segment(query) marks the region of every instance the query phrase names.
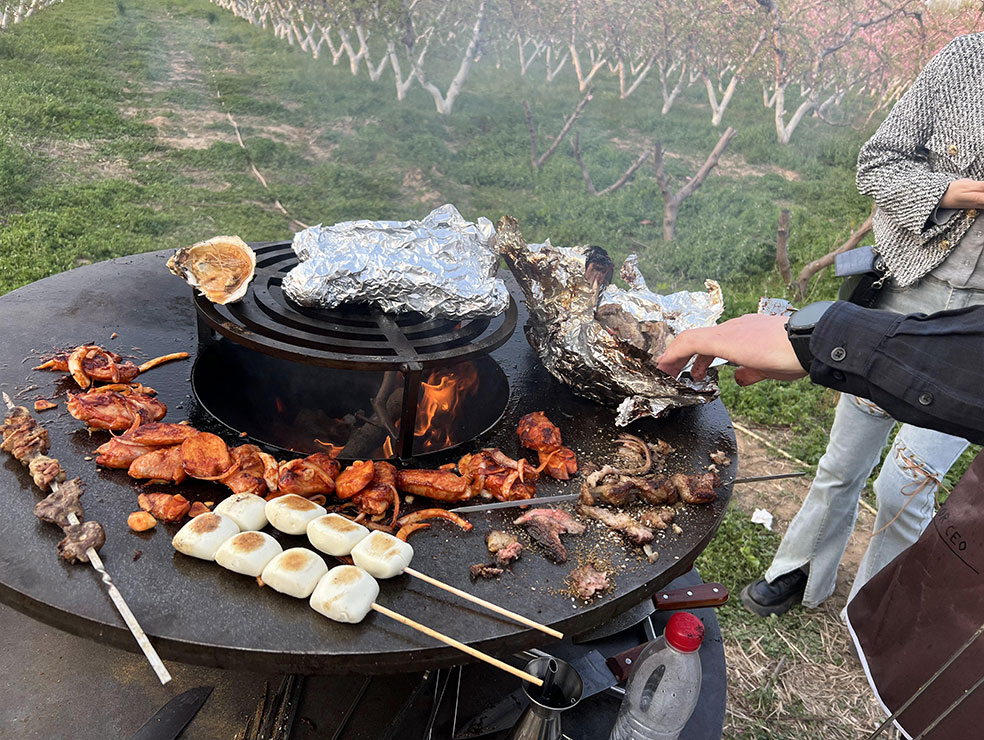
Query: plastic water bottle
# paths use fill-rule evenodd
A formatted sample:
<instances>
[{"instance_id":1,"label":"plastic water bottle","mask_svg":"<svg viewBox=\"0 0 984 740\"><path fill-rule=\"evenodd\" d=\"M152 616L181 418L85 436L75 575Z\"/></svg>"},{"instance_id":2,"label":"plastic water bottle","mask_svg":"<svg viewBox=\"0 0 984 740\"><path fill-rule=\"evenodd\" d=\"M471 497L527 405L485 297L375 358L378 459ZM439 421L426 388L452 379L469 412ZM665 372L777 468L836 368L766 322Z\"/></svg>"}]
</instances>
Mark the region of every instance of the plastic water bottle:
<instances>
[{"instance_id":1,"label":"plastic water bottle","mask_svg":"<svg viewBox=\"0 0 984 740\"><path fill-rule=\"evenodd\" d=\"M663 634L641 653L627 683L626 690L615 725L609 740L676 740L696 707L701 687L701 667L698 652L704 633L703 623L695 616L687 612L678 612L669 619Z\"/></svg>"}]
</instances>

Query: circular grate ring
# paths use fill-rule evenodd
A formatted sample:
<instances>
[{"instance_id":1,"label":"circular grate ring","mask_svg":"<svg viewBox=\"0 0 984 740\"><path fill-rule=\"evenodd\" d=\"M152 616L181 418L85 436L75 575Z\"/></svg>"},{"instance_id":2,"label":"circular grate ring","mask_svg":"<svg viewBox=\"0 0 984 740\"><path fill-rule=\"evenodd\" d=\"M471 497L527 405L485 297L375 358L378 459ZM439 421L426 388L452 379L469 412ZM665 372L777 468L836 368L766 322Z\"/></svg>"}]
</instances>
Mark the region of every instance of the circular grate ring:
<instances>
[{"instance_id":1,"label":"circular grate ring","mask_svg":"<svg viewBox=\"0 0 984 740\"><path fill-rule=\"evenodd\" d=\"M194 296L198 315L210 328L232 341L260 352L303 363L339 368L376 370L403 369L411 364L425 368L487 354L507 341L516 327L517 307L511 295L507 310L495 317L455 320L429 318L419 313L387 314L368 304L347 305L332 309L319 309L300 306L287 299L282 289L283 276L298 263L290 242L251 244L257 255L256 275L243 299L237 303L217 305L200 295Z\"/></svg>"}]
</instances>

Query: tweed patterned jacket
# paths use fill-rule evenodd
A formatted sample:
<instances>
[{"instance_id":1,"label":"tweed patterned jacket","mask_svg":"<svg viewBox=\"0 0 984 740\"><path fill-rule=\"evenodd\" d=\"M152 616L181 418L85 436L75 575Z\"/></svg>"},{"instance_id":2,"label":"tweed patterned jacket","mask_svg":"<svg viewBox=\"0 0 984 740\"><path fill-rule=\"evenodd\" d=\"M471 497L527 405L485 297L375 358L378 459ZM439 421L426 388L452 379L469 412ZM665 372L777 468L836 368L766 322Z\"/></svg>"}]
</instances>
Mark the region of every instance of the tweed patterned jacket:
<instances>
[{"instance_id":1,"label":"tweed patterned jacket","mask_svg":"<svg viewBox=\"0 0 984 740\"><path fill-rule=\"evenodd\" d=\"M873 198L877 207L873 222L877 250L882 256L890 274L901 288L910 285L940 264L977 218L977 210L960 210L944 224L927 223L951 181L963 178L984 180L984 32L955 38L927 64L909 90L904 94L870 140L860 150L857 174L858 191Z\"/></svg>"}]
</instances>

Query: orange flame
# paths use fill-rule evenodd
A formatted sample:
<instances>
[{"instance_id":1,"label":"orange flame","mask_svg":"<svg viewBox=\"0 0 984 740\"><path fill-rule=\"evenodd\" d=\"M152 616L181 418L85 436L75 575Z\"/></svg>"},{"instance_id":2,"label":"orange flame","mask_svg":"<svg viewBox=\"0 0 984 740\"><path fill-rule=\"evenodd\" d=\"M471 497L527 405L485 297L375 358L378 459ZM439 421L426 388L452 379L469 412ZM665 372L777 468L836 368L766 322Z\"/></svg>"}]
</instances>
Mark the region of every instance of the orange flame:
<instances>
[{"instance_id":1,"label":"orange flame","mask_svg":"<svg viewBox=\"0 0 984 740\"><path fill-rule=\"evenodd\" d=\"M418 405L414 435L420 438L424 449L451 444L454 427L462 401L473 395L478 389L479 379L477 369L473 362L465 362L452 367L433 371L425 382L421 382L421 396Z\"/></svg>"},{"instance_id":2,"label":"orange flame","mask_svg":"<svg viewBox=\"0 0 984 740\"><path fill-rule=\"evenodd\" d=\"M337 457L342 450L343 446L334 444L330 442L325 442L317 438L314 439L316 443L327 448L326 452L333 457Z\"/></svg>"},{"instance_id":3,"label":"orange flame","mask_svg":"<svg viewBox=\"0 0 984 740\"><path fill-rule=\"evenodd\" d=\"M394 457L394 453L392 441L392 437L387 437L382 446L383 454L388 458Z\"/></svg>"}]
</instances>

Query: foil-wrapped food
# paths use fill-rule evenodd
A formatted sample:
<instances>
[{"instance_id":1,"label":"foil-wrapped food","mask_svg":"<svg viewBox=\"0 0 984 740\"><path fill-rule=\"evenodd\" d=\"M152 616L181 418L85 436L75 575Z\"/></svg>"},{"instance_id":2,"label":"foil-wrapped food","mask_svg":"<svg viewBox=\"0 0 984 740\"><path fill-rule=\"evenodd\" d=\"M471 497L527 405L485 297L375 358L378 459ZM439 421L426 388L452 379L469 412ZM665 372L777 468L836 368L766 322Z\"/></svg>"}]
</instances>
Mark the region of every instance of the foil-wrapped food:
<instances>
[{"instance_id":1,"label":"foil-wrapped food","mask_svg":"<svg viewBox=\"0 0 984 740\"><path fill-rule=\"evenodd\" d=\"M419 221L357 221L308 228L295 234L293 248L301 262L284 277L283 288L289 299L303 306L330 308L349 302L372 302L387 312L417 311L428 316L462 319L496 315L507 309L509 298L505 284L496 277L499 257L489 244L495 232L489 219L480 218L477 223L467 222L452 205L443 205Z\"/></svg>"},{"instance_id":2,"label":"foil-wrapped food","mask_svg":"<svg viewBox=\"0 0 984 740\"><path fill-rule=\"evenodd\" d=\"M718 283L706 281L707 292L681 292L661 297L648 289L633 255L622 267L621 278L631 287L627 291L612 283L614 265L604 249L594 246L565 248L525 242L515 219L505 215L499 222L494 243L524 290L530 320L525 329L528 340L549 372L577 393L607 405L618 405L616 424L621 427L645 416L655 417L672 408L708 403L720 394L713 373L698 383L685 376L677 380L657 369L657 359L674 336L685 329L714 324L724 310L723 297Z\"/></svg>"}]
</instances>

